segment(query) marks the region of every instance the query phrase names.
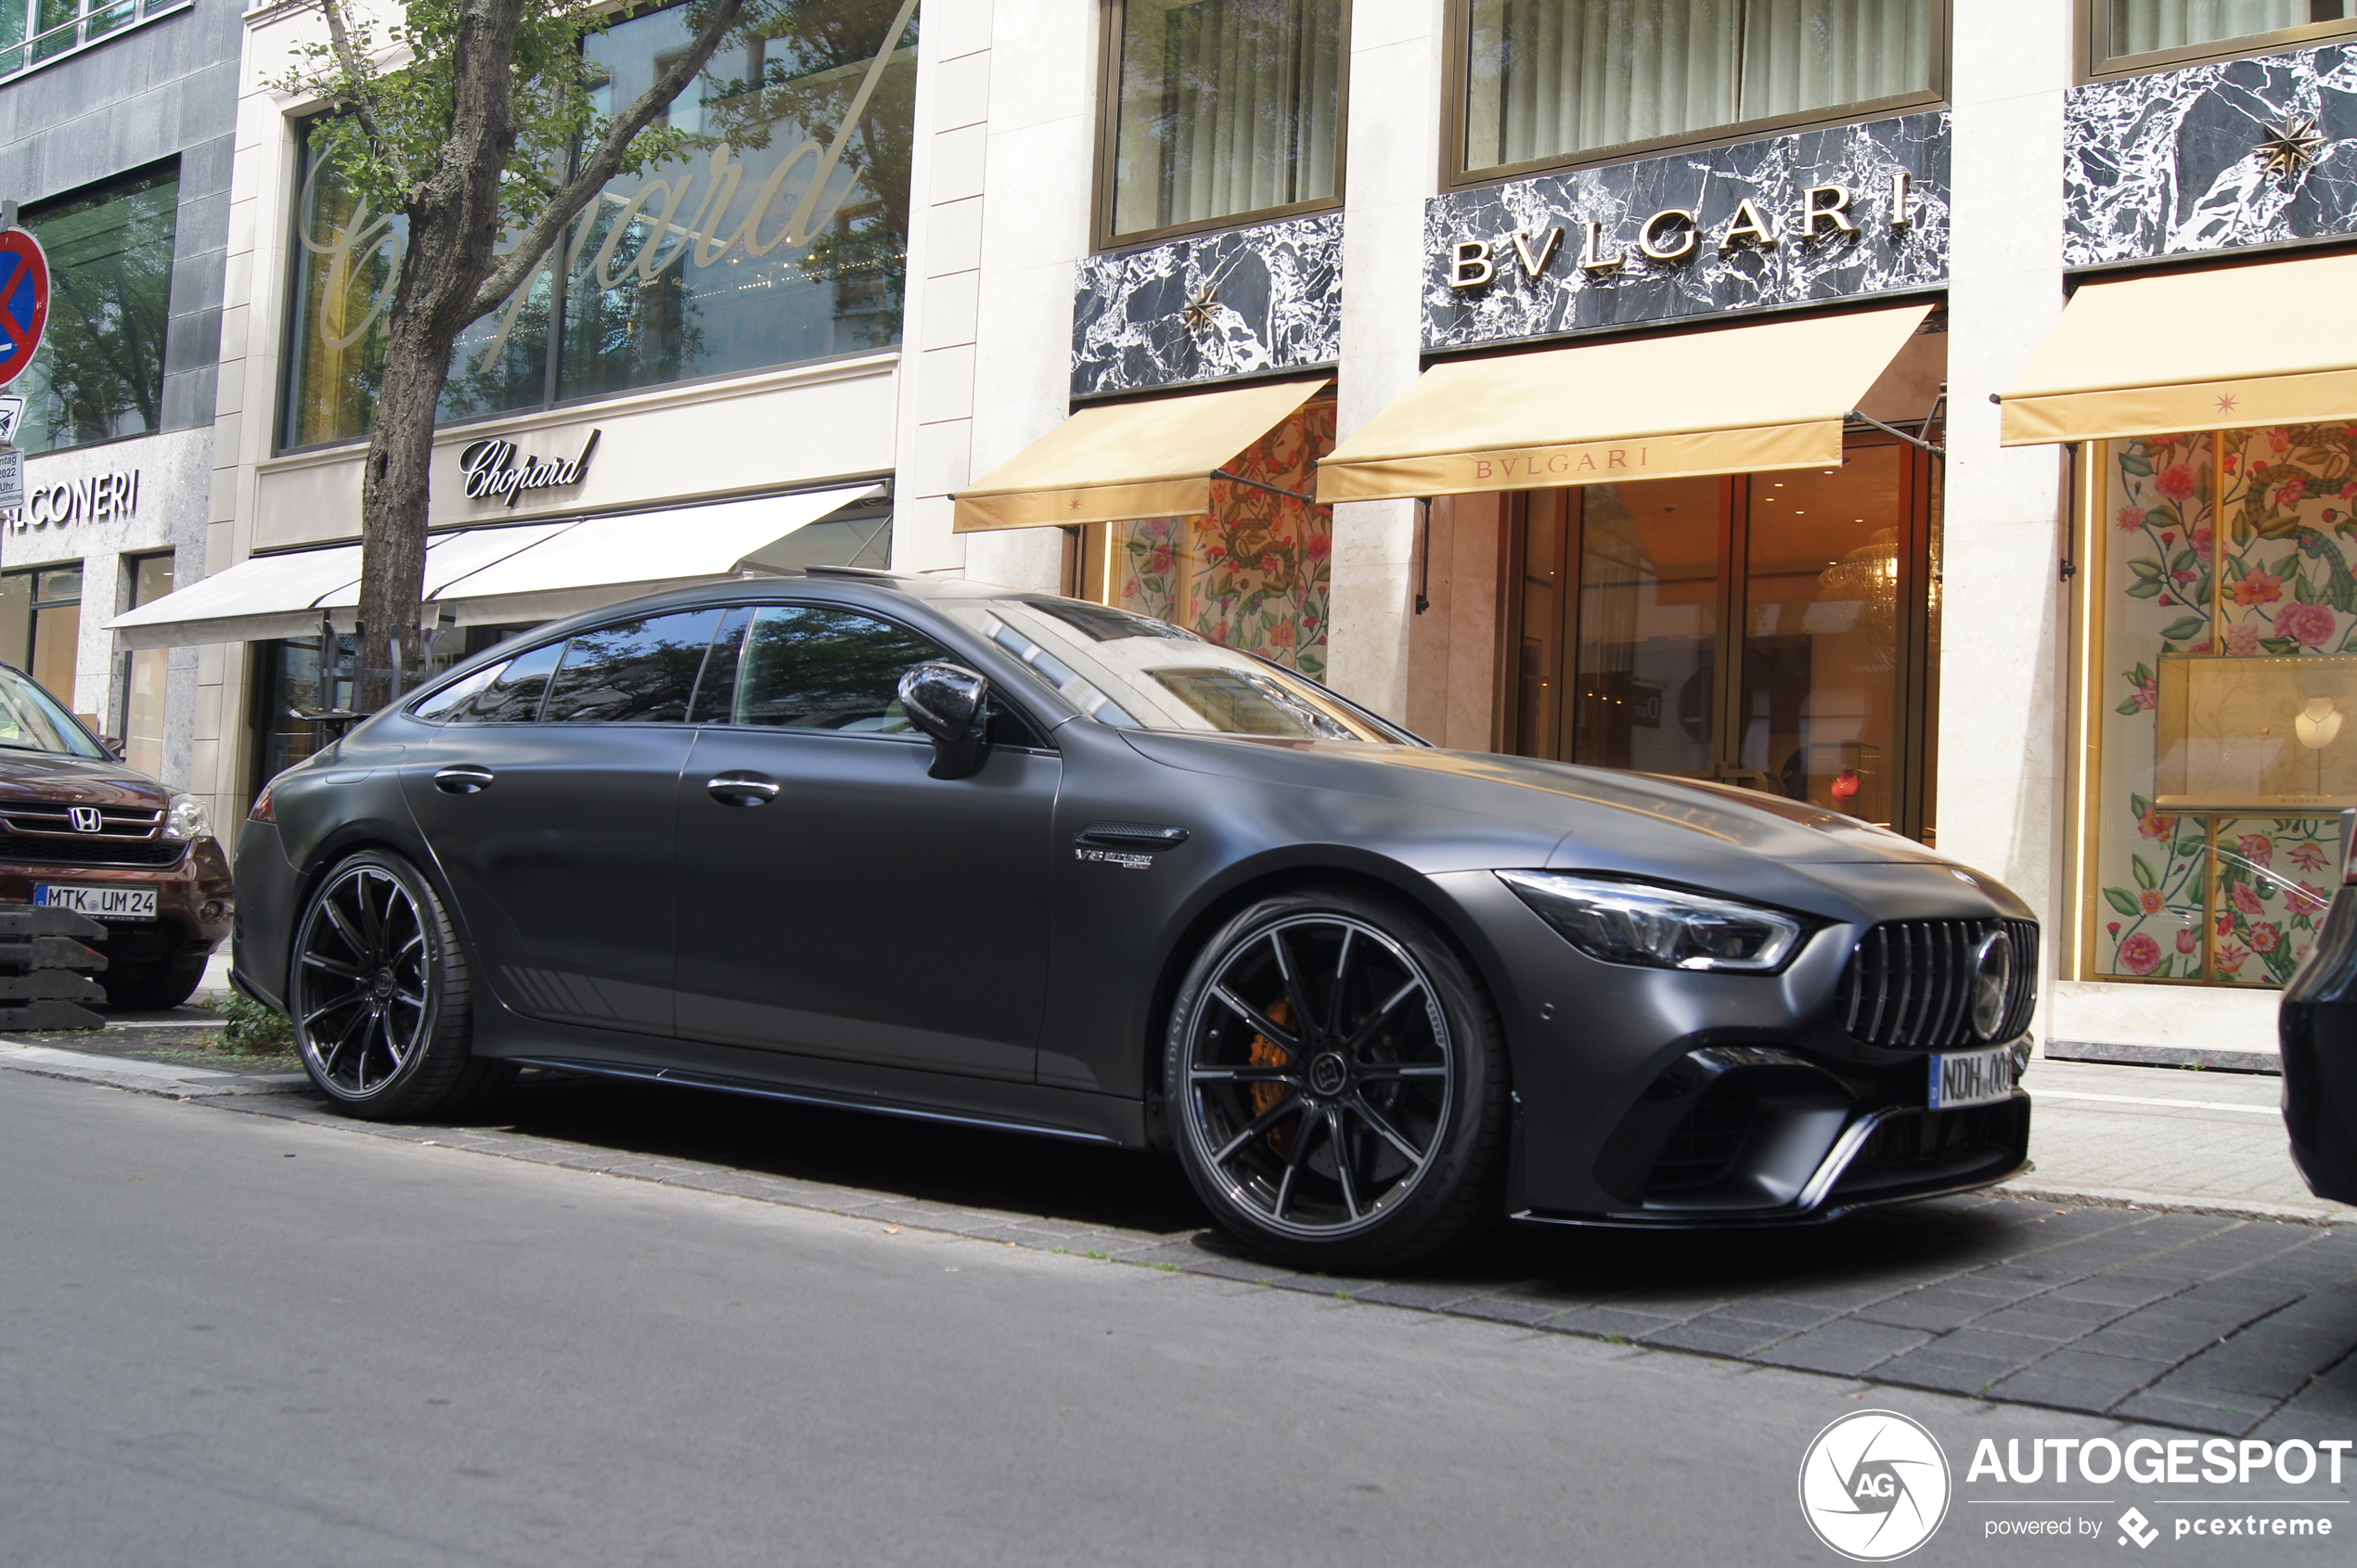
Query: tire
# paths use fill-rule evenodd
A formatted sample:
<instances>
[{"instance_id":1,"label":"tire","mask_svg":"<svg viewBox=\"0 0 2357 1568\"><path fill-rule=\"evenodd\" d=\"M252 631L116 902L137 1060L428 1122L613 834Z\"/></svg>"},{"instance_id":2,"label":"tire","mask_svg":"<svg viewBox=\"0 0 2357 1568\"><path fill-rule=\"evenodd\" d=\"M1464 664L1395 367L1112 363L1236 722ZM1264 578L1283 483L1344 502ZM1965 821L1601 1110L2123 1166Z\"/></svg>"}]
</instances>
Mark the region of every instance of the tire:
<instances>
[{"instance_id":1,"label":"tire","mask_svg":"<svg viewBox=\"0 0 2357 1568\"><path fill-rule=\"evenodd\" d=\"M110 1007L132 1010L161 1010L178 1007L191 996L202 981L207 961L200 957L194 960L166 960L106 971L97 975Z\"/></svg>"},{"instance_id":2,"label":"tire","mask_svg":"<svg viewBox=\"0 0 2357 1568\"><path fill-rule=\"evenodd\" d=\"M289 969L289 1003L295 1047L313 1084L341 1112L356 1117L383 1120L456 1114L513 1078L514 1068L471 1056L469 967L450 920L430 883L410 863L396 855L367 850L342 860L318 883L299 920Z\"/></svg>"},{"instance_id":3,"label":"tire","mask_svg":"<svg viewBox=\"0 0 2357 1568\"><path fill-rule=\"evenodd\" d=\"M1510 1079L1502 1034L1486 992L1428 921L1393 901L1347 889L1312 889L1269 897L1240 913L1206 943L1178 990L1165 1047L1164 1081L1174 1141L1191 1184L1223 1227L1255 1252L1320 1272L1399 1267L1462 1246L1502 1220L1510 1120Z\"/></svg>"}]
</instances>

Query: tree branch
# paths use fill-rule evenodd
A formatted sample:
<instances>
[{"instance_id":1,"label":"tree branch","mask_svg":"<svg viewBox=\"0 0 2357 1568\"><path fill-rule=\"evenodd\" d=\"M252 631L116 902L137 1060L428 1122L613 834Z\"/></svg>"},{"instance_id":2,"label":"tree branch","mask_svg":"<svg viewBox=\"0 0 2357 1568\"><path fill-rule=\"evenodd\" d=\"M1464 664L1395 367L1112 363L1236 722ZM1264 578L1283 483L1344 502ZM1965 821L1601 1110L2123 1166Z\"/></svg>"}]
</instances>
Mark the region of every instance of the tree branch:
<instances>
[{"instance_id":1,"label":"tree branch","mask_svg":"<svg viewBox=\"0 0 2357 1568\"><path fill-rule=\"evenodd\" d=\"M496 309L536 271L564 228L618 171L632 140L700 74L741 12L744 0L715 0L697 35L641 96L611 122L607 134L531 225L518 235L514 247L479 289L472 306L474 318Z\"/></svg>"},{"instance_id":2,"label":"tree branch","mask_svg":"<svg viewBox=\"0 0 2357 1568\"><path fill-rule=\"evenodd\" d=\"M404 187L409 185L407 165L381 127L366 94L367 77L365 63L354 46L343 14L341 0L317 0L328 31L331 50L350 91L349 99L353 111L371 143L396 166Z\"/></svg>"}]
</instances>

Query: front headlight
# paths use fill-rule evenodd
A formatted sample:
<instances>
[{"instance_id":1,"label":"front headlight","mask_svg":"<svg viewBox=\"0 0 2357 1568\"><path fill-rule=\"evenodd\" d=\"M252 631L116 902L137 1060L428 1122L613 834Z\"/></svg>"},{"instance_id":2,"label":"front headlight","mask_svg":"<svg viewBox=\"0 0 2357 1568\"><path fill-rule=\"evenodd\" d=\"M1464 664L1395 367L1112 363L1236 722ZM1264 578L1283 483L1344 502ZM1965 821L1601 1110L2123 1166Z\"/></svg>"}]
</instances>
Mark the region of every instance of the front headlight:
<instances>
[{"instance_id":1,"label":"front headlight","mask_svg":"<svg viewBox=\"0 0 2357 1568\"><path fill-rule=\"evenodd\" d=\"M187 842L210 835L209 812L202 799L192 794L176 794L170 802L161 835L166 841Z\"/></svg>"},{"instance_id":2,"label":"front headlight","mask_svg":"<svg viewBox=\"0 0 2357 1568\"><path fill-rule=\"evenodd\" d=\"M1766 973L1782 967L1803 933L1800 922L1783 913L1676 890L1552 872L1507 870L1497 873L1522 899L1583 953L1608 962L1681 970Z\"/></svg>"}]
</instances>

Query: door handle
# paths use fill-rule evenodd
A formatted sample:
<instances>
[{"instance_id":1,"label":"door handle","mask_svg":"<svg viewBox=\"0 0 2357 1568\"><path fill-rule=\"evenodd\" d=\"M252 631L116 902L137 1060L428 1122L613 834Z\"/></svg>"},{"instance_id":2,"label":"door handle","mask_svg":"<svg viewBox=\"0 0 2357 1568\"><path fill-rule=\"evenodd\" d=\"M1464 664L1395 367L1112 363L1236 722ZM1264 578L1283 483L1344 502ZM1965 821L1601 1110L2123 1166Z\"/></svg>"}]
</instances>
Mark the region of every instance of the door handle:
<instances>
[{"instance_id":1,"label":"door handle","mask_svg":"<svg viewBox=\"0 0 2357 1568\"><path fill-rule=\"evenodd\" d=\"M779 783L764 775L742 771L721 774L709 779L705 787L708 793L724 806L753 807L766 803L779 795L781 788Z\"/></svg>"},{"instance_id":2,"label":"door handle","mask_svg":"<svg viewBox=\"0 0 2357 1568\"><path fill-rule=\"evenodd\" d=\"M434 787L444 792L454 794L471 794L484 790L494 782L496 776L492 770L480 765L454 765L437 770L433 776Z\"/></svg>"}]
</instances>

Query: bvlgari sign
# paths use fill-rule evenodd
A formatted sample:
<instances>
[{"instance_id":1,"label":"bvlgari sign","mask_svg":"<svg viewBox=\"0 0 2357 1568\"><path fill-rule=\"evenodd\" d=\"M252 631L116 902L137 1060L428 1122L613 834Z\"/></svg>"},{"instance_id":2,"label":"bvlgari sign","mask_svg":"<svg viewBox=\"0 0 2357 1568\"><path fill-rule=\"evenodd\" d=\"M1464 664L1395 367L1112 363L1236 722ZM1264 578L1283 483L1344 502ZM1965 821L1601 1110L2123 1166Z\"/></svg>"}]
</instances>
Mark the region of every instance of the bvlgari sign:
<instances>
[{"instance_id":1,"label":"bvlgari sign","mask_svg":"<svg viewBox=\"0 0 2357 1568\"><path fill-rule=\"evenodd\" d=\"M1532 178L1432 198L1426 209L1425 347L1436 350L1943 287L1947 275L1949 125L1946 112L1930 112Z\"/></svg>"}]
</instances>

